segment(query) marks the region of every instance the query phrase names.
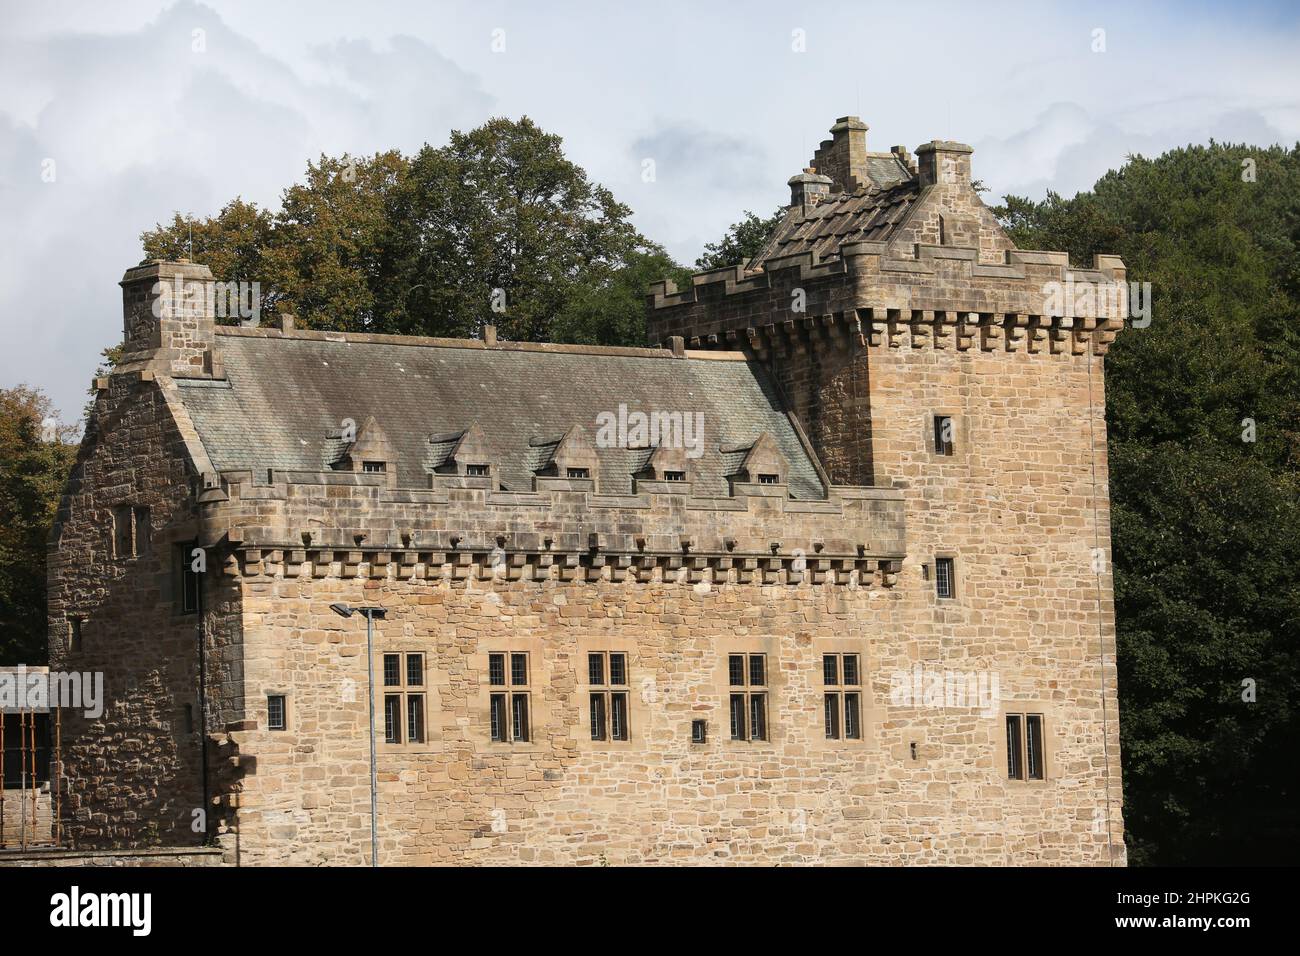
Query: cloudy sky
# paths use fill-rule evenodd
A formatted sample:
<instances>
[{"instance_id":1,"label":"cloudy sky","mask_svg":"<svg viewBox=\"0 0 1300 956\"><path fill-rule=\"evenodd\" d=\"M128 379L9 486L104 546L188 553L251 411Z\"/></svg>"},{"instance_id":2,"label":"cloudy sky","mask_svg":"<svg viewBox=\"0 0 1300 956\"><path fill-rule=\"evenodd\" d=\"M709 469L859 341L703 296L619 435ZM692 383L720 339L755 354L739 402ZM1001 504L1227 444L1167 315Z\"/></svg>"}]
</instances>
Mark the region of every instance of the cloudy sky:
<instances>
[{"instance_id":1,"label":"cloudy sky","mask_svg":"<svg viewBox=\"0 0 1300 956\"><path fill-rule=\"evenodd\" d=\"M804 165L836 116L858 113L870 126L870 149L944 138L973 144L975 172L997 196L1083 190L1126 157L1209 140L1296 144L1300 131L1300 6L1289 3L1064 4L757 2L385 2L381 0L251 0L0 1L0 388L25 382L45 388L69 420L77 418L101 349L121 339L121 272L142 257L138 234L174 212L206 216L236 195L271 206L314 156L442 144L451 128L469 129L492 115L528 116L564 138L568 154L634 209L639 228L688 263L747 208L767 213L788 198L785 180ZM642 182L644 159L655 160L656 181Z\"/></svg>"}]
</instances>

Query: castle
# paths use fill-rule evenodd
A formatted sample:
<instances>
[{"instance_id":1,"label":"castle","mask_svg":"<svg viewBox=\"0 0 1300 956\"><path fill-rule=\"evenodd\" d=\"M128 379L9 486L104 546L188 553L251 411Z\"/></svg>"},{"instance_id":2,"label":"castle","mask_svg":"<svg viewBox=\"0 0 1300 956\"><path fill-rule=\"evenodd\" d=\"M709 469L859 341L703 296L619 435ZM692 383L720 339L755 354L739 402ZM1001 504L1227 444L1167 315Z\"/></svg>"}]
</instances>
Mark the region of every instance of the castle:
<instances>
[{"instance_id":1,"label":"castle","mask_svg":"<svg viewBox=\"0 0 1300 956\"><path fill-rule=\"evenodd\" d=\"M78 848L216 843L239 864L471 864L1120 864L1124 863L1102 361L1125 316L1105 298L1048 308L1046 289L1062 283L1123 284L1124 265L1112 256L1072 270L1064 253L1018 251L972 187L970 147L936 140L915 151L868 152L865 123L846 116L794 179L785 219L753 260L650 291L647 349L501 342L385 336L215 324L205 265L149 260L124 274L124 357L97 385L93 415L52 536L49 562L50 668L105 673L102 716L63 715L56 781L63 833Z\"/></svg>"}]
</instances>

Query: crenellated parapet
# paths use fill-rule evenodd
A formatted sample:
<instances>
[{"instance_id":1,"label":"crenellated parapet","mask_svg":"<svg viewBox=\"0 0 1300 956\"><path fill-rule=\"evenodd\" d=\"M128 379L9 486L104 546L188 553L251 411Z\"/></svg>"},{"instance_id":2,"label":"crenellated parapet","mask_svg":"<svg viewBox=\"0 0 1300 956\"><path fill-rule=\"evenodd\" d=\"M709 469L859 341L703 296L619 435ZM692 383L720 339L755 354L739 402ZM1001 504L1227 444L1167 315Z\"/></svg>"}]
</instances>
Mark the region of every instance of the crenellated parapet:
<instances>
[{"instance_id":1,"label":"crenellated parapet","mask_svg":"<svg viewBox=\"0 0 1300 956\"><path fill-rule=\"evenodd\" d=\"M783 485L737 483L735 497L722 499L693 498L675 482L642 481L633 495L599 495L561 482L540 482L536 493L500 492L473 478L435 475L428 490L393 489L379 476L338 473L271 472L268 483L256 483L251 472L204 476L201 504L201 545L229 553L239 574L450 581L591 581L690 583L893 585L906 549L902 491L890 488L833 487L826 501L790 500Z\"/></svg>"},{"instance_id":2,"label":"crenellated parapet","mask_svg":"<svg viewBox=\"0 0 1300 956\"><path fill-rule=\"evenodd\" d=\"M670 281L651 286L651 337L663 339L680 334L689 347L750 347L760 356L819 345L998 350L1081 355L1090 348L1102 356L1129 315L1125 265L1115 256L1097 255L1091 269L1072 269L1065 252L1006 251L1003 263L986 263L974 247L916 245L909 259L882 242L856 242L842 247L842 257L821 262L813 251L769 261L760 272L734 267L696 274L689 289L680 290Z\"/></svg>"},{"instance_id":3,"label":"crenellated parapet","mask_svg":"<svg viewBox=\"0 0 1300 956\"><path fill-rule=\"evenodd\" d=\"M1024 351L1057 354L1105 353L1129 314L1127 274L1120 258L1098 254L1091 269L1072 269L1065 253L1007 249L1001 262L986 262L976 247L915 244L907 256L895 244L863 241L843 245L841 255L823 262L814 251L768 260L762 269L750 272L738 266L696 274L689 289L678 290L673 282L656 283L649 294L651 339L663 342L679 334L691 348L749 346L761 355L822 344Z\"/></svg>"}]
</instances>

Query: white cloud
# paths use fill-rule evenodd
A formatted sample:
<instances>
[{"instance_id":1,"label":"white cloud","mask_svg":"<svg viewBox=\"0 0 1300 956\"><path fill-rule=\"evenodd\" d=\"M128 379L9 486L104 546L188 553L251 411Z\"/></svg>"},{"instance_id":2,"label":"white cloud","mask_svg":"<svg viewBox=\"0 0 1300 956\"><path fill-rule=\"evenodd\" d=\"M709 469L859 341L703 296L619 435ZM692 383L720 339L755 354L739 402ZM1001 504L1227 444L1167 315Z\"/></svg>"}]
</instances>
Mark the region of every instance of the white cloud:
<instances>
[{"instance_id":1,"label":"white cloud","mask_svg":"<svg viewBox=\"0 0 1300 956\"><path fill-rule=\"evenodd\" d=\"M563 138L568 155L633 208L639 228L688 263L747 208L764 215L789 197L785 180L804 166L836 117L855 112L869 122L872 150L944 137L975 146L974 171L995 194L1082 190L1127 156L1210 139L1293 143L1300 135L1300 60L1296 59L1297 17L1285 7L1097 3L1082 11L1067 5L929 2L923 7L832 1L805 8L768 0L733 6L666 0L651 6L571 0L534 4L397 0L382 4L318 0L210 0L212 6L164 0L69 0L59 4L8 3L0 46L0 385L40 384L69 416L78 413L100 350L120 338L119 278L141 255L138 234L177 210L207 216L236 195L272 206L318 154L417 148L496 115L528 115ZM1107 29L1107 53L1090 52L1091 30ZM791 29L806 29L807 53L790 50ZM491 31L506 29L507 52L491 52ZM656 159L656 182L641 180L643 158ZM41 162L57 163L57 181L41 182ZM204 30L204 53L193 51L195 29Z\"/></svg>"}]
</instances>

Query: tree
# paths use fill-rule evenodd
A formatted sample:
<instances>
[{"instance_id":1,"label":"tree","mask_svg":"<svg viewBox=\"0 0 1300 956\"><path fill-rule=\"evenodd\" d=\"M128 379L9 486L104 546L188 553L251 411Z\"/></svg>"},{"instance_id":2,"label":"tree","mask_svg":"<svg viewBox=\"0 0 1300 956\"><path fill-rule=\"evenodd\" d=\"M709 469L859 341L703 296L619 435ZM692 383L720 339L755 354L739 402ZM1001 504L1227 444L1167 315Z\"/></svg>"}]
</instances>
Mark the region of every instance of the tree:
<instances>
[{"instance_id":1,"label":"tree","mask_svg":"<svg viewBox=\"0 0 1300 956\"><path fill-rule=\"evenodd\" d=\"M453 131L447 146L426 146L409 159L394 150L359 160L323 156L308 168L306 181L286 189L280 210L267 214L235 199L216 217L195 224L194 260L208 264L218 280L255 280L263 283L264 315L293 310L306 327L459 337L477 335L482 325L492 320L504 339L557 341L570 334L611 344L644 344L643 324L627 315L628 289L655 263L668 272L676 268L660 247L642 237L630 223L631 210L564 156L561 140L524 117L516 121L498 117L469 132ZM179 216L141 236L148 256L173 257L188 249L191 223Z\"/></svg>"},{"instance_id":2,"label":"tree","mask_svg":"<svg viewBox=\"0 0 1300 956\"><path fill-rule=\"evenodd\" d=\"M1158 864L1294 862L1300 837L1293 806L1300 789L1294 752L1300 685L1300 380L1300 151L1213 144L1172 151L1154 160L1136 157L1072 200L1050 194L1042 203L1011 196L996 210L1021 248L1066 249L1075 262L1090 262L1093 252L1120 253L1133 281L1150 282L1154 300L1151 325L1123 332L1107 354L1106 377L1121 727L1127 824L1132 861ZM1242 179L1246 159L1255 166L1255 180Z\"/></svg>"},{"instance_id":3,"label":"tree","mask_svg":"<svg viewBox=\"0 0 1300 956\"><path fill-rule=\"evenodd\" d=\"M756 255L787 213L786 209L782 207L766 218L761 218L751 211L746 211L742 220L732 225L720 240L705 245L704 253L697 259L695 267L699 272L745 263Z\"/></svg>"},{"instance_id":4,"label":"tree","mask_svg":"<svg viewBox=\"0 0 1300 956\"><path fill-rule=\"evenodd\" d=\"M45 663L47 656L46 608L46 545L63 487L76 456L75 426L58 423L48 398L39 391L22 385L0 391L0 665Z\"/></svg>"}]
</instances>

